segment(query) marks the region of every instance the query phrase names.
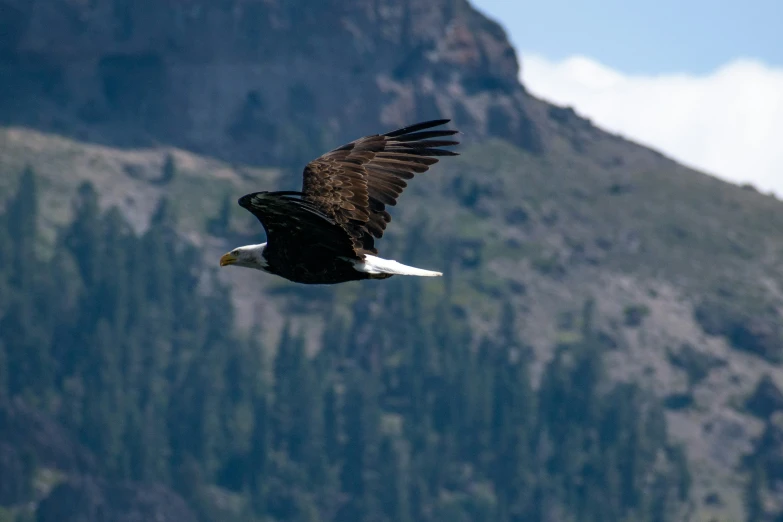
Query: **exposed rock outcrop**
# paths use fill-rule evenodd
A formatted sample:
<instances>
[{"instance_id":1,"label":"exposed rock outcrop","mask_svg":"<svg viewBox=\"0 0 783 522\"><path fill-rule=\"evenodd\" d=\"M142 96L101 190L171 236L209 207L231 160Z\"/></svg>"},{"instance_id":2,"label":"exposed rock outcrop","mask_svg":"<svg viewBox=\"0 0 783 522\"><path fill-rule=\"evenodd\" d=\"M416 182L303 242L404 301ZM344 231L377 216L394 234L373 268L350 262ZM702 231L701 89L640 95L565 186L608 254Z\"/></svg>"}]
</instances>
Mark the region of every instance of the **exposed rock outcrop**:
<instances>
[{"instance_id":1,"label":"exposed rock outcrop","mask_svg":"<svg viewBox=\"0 0 783 522\"><path fill-rule=\"evenodd\" d=\"M460 128L471 130L467 139L497 135L533 151L543 146L526 108L527 96L518 81L518 60L501 27L474 10L466 0L386 0L368 3L351 0L326 0L319 2L256 0L205 0L145 2L118 0L39 2L0 0L4 38L0 48L0 70L5 79L0 87L0 122L23 124L116 145L164 142L234 160L264 164L289 164L357 134L408 123L418 118L452 117Z\"/></svg>"},{"instance_id":2,"label":"exposed rock outcrop","mask_svg":"<svg viewBox=\"0 0 783 522\"><path fill-rule=\"evenodd\" d=\"M37 512L37 522L46 522L197 522L198 519L182 498L163 486L155 485L151 486L128 483L116 484L90 478L72 480L57 486L47 498L40 503Z\"/></svg>"},{"instance_id":3,"label":"exposed rock outcrop","mask_svg":"<svg viewBox=\"0 0 783 522\"><path fill-rule=\"evenodd\" d=\"M27 406L20 399L9 402L0 402L0 443L15 450L17 459L27 454L33 456L36 467L47 467L70 473L95 473L98 467L92 454L73 438L71 434L51 418ZM14 458L8 457L8 462L15 462Z\"/></svg>"}]
</instances>

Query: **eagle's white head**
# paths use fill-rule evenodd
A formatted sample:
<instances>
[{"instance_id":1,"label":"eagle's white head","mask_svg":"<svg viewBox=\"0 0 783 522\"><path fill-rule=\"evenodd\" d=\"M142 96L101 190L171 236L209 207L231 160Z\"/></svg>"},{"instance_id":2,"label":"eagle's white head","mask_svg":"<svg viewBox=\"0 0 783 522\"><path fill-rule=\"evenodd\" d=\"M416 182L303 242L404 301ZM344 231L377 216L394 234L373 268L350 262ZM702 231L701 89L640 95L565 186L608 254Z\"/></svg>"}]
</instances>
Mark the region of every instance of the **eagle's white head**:
<instances>
[{"instance_id":1,"label":"eagle's white head","mask_svg":"<svg viewBox=\"0 0 783 522\"><path fill-rule=\"evenodd\" d=\"M242 267L250 268L267 271L268 265L267 260L263 257L263 253L266 247L267 243L263 243L256 245L250 245L238 247L231 251L223 255L220 259L220 266L234 265Z\"/></svg>"}]
</instances>

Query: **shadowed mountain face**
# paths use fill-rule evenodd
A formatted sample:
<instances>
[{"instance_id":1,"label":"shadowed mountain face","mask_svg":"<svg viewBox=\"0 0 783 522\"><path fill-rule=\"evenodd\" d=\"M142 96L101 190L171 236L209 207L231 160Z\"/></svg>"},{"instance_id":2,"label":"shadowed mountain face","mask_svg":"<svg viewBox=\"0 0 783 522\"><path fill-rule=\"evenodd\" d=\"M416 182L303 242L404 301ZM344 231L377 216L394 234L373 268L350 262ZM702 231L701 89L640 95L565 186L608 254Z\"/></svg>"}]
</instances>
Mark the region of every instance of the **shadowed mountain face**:
<instances>
[{"instance_id":1,"label":"shadowed mountain face","mask_svg":"<svg viewBox=\"0 0 783 522\"><path fill-rule=\"evenodd\" d=\"M411 422L395 384L407 370L450 397L464 386L480 412L490 377L447 380L437 362L458 335L426 330L440 322L432 303L447 303L440 312L472 330L472 349L485 337L499 343L515 329L530 360L533 387L550 377L572 395L539 389L541 426L570 426L584 389L546 365L568 367L570 357L587 341L606 364L606 381L636 384L659 401L653 423L622 439L653 461L644 432L672 462L678 463L662 432L685 448L693 485L687 493L697 520L742 520L748 513L771 517L782 512L779 437L783 407L783 321L783 205L777 200L682 167L655 152L602 131L570 110L532 98L518 82L518 61L501 28L461 0L141 0L0 0L0 124L0 199L3 206L27 164L40 178L41 226L47 246L56 243L54 231L74 218L73 202L83 180L95 185L102 207L118 206L136 231L147 229L161 198L168 195L179 217L178 231L197 244L212 267L225 249L259 239L260 226L233 203L239 195L253 190L298 188L303 163L348 140L429 118L448 117L462 133L461 157L448 159L410 184L379 247L384 256L445 272L443 281L412 290L398 277L377 285L304 290L251 271L224 271L221 276L232 285L238 325L258 328L265 346L285 346L284 325L289 324L312 349L338 346L387 377L380 400L386 428ZM158 507L170 501L165 490L72 477L59 483L43 513L56 518L66 498L81 494L87 511L119 497L131 514L160 512L177 519L178 500L172 512L144 507L142 496ZM492 480L503 483L484 456L468 464L457 459L447 481L433 469L431 498L419 501L420 513L439 513L431 499L479 499ZM209 492L215 482L236 493L249 485L217 469L242 468L246 449L214 444L212 431L191 443L213 445L218 456L195 463ZM286 519L283 498L299 468L289 466L285 436L275 441L271 501L252 509ZM591 418L580 418L578 443L589 449L598 418L634 427L636 408L621 401L622 389ZM9 470L27 470L25 450L47 467L49 446L0 437L0 466ZM237 419L223 420L232 440L239 425L249 441L244 401L206 385L197 373L193 389L214 393L210 405L236 399ZM629 452L610 445L611 463L601 452L584 457L614 481L631 469ZM69 373L54 388L62 401L38 398L65 425L79 424L61 404L78 396ZM581 475L571 482L548 484L558 501L529 520L563 520L559 495L584 494ZM405 366L408 355L384 352L426 333L432 359ZM434 439L409 433L407 443L450 454L444 423ZM162 371L155 379L171 380L168 396L183 399L178 380L198 358L181 358L181 372ZM61 433L34 415L17 415L14 422L35 433ZM3 483L0 499L30 497ZM9 309L0 285L0 319L8 320ZM558 403L570 403L569 418L559 417ZM215 497L230 506L235 498L220 490ZM337 508L318 504L326 520ZM411 453L416 470L429 469ZM623 501L641 502L631 490ZM455 433L472 434L475 423ZM128 390L130 404L141 397Z\"/></svg>"},{"instance_id":2,"label":"shadowed mountain face","mask_svg":"<svg viewBox=\"0 0 783 522\"><path fill-rule=\"evenodd\" d=\"M158 485L150 486L134 482L112 483L90 477L98 472L100 465L90 451L74 440L69 432L48 416L29 408L20 400L10 403L0 402L0 475L3 479L0 489L0 506L10 506L29 503L31 499L41 500L35 515L38 521L62 522L67 520L89 522L127 522L149 520L164 522L194 522L198 520L181 498L166 487Z\"/></svg>"},{"instance_id":3,"label":"shadowed mountain face","mask_svg":"<svg viewBox=\"0 0 783 522\"><path fill-rule=\"evenodd\" d=\"M5 80L0 88L0 120L119 146L166 143L235 161L276 164L299 160L334 141L405 124L417 118L451 117L472 139L495 135L532 150L541 148L541 141L526 113L526 95L517 80L519 64L501 28L476 12L465 0L359 2L354 0L327 0L322 2L242 0L146 1L110 0L36 3L4 0L0 4L4 38L0 52L0 69Z\"/></svg>"}]
</instances>

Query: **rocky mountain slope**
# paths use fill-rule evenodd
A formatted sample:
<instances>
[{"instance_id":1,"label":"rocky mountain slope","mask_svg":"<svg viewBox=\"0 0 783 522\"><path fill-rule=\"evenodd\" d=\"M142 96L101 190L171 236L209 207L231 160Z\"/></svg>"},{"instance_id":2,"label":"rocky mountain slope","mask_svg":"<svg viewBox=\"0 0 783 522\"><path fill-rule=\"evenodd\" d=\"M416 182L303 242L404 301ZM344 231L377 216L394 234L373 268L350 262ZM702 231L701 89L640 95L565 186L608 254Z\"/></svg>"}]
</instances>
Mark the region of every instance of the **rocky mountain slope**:
<instances>
[{"instance_id":1,"label":"rocky mountain slope","mask_svg":"<svg viewBox=\"0 0 783 522\"><path fill-rule=\"evenodd\" d=\"M39 3L3 0L4 39L0 51L4 76L0 110L3 120L115 145L165 143L236 161L277 165L321 149L327 143L422 117L447 115L477 136L500 136L533 150L541 145L526 112L526 95L517 80L517 59L500 26L477 14L465 0L355 2L351 0L330 0L322 2L262 0L131 2L123 0Z\"/></svg>"},{"instance_id":2,"label":"rocky mountain slope","mask_svg":"<svg viewBox=\"0 0 783 522\"><path fill-rule=\"evenodd\" d=\"M12 37L0 41L0 65L5 81L0 91L0 194L10 190L25 164L44 177L45 216L53 226L68 218L70 195L84 178L94 181L107 205L119 205L141 229L161 196L172 196L181 217L181 229L213 257L261 229L237 207L231 207L228 223L218 233L209 227L224 200L253 189L297 187L301 163L349 139L430 117L450 117L463 133L463 153L410 185L381 246L385 255L403 256L414 228L423 227L431 251L418 254L429 267L443 264L456 275L454 293L479 332L496 327L500 296L510 296L518 308L520 335L535 348L538 368L550 357L553 344L566 345L579 337L579 312L593 302L614 379L639 381L666 402L670 432L686 446L693 476L695 520L740 520L751 468L763 470L766 508L773 515L782 503L773 493L783 476L775 458L783 379L781 309L783 204L748 187L737 187L681 166L659 154L602 131L570 110L531 97L518 82L518 61L501 28L460 0L299 1L251 0L133 2L116 0L37 2L0 0L2 32ZM284 317L301 318L316 343L319 318L357 292L357 283L333 289L299 288L247 270L222 273L234 286L240 321L245 327L262 318L266 335L276 336ZM177 174L165 176L167 157Z\"/></svg>"}]
</instances>

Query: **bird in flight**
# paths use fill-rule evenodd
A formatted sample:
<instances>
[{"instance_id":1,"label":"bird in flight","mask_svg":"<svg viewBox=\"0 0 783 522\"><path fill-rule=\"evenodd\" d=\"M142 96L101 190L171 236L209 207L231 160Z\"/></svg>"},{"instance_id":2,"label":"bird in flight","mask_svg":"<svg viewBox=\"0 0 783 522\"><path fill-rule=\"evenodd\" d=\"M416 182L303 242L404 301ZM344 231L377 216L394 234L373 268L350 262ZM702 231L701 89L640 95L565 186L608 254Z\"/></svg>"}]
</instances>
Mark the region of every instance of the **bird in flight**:
<instances>
[{"instance_id":1,"label":"bird in flight","mask_svg":"<svg viewBox=\"0 0 783 522\"><path fill-rule=\"evenodd\" d=\"M235 248L221 257L220 266L232 265L257 269L302 284L334 284L363 279L384 279L394 275L441 276L440 272L424 270L379 257L374 241L381 238L391 218L386 209L387 205L393 206L411 178L426 171L442 156L454 156L458 153L442 148L459 144L448 137L458 134L456 130L432 129L451 121L442 119L419 123L390 132L363 137L329 152L310 162L304 169L302 191L255 192L241 197L237 203L258 218L266 232L267 242Z\"/></svg>"}]
</instances>

